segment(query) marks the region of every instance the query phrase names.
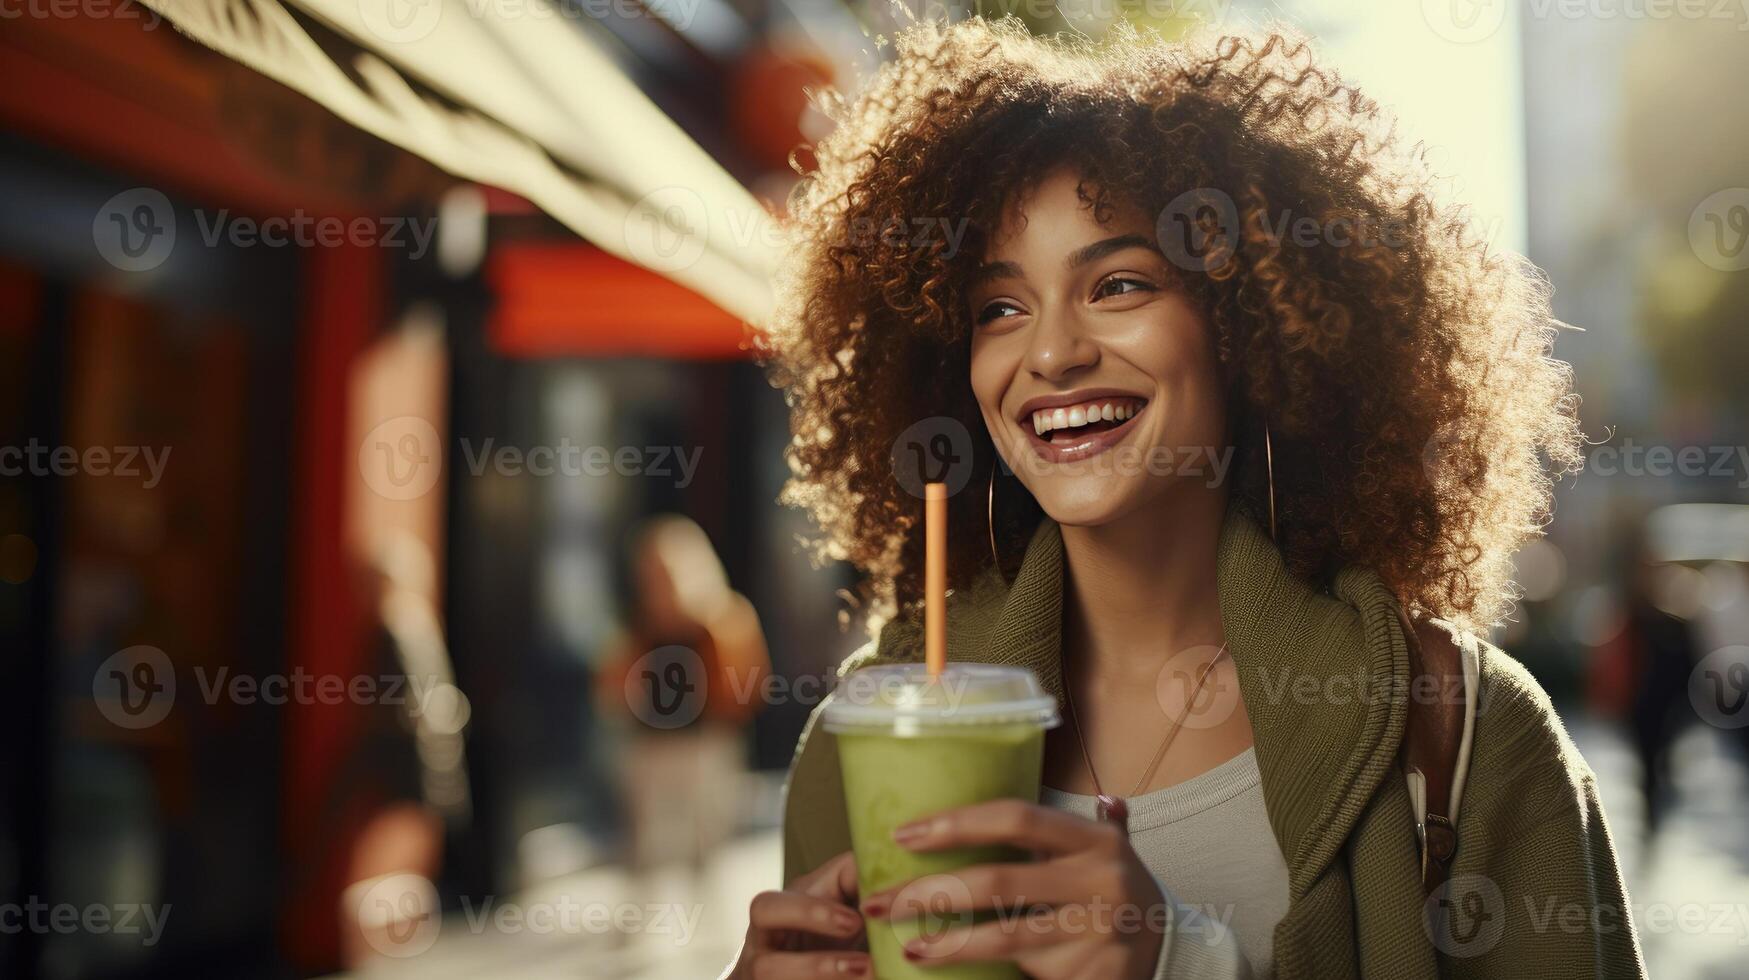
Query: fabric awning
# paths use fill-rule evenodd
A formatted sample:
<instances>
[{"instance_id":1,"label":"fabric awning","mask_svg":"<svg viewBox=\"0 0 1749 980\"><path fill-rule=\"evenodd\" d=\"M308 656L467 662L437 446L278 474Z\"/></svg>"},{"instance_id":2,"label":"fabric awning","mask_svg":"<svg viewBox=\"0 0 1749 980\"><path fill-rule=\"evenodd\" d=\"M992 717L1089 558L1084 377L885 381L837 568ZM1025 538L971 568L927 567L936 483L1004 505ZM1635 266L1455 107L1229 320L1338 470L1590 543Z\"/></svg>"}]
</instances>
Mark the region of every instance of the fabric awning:
<instances>
[{"instance_id":1,"label":"fabric awning","mask_svg":"<svg viewBox=\"0 0 1749 980\"><path fill-rule=\"evenodd\" d=\"M544 0L143 0L192 38L308 96L348 122L466 179L494 185L522 195L597 247L683 284L755 326L763 323L771 305L769 278L776 256L774 221L757 201L647 98L556 6Z\"/></svg>"}]
</instances>

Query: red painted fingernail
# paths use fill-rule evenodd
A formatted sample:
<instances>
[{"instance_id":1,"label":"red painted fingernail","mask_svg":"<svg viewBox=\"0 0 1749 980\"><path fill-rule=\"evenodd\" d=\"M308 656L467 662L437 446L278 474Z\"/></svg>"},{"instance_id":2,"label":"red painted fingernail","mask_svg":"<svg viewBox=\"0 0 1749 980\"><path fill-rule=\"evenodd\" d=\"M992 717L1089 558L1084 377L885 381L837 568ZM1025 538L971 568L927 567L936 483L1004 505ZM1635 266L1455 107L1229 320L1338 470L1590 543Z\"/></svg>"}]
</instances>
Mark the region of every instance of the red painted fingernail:
<instances>
[{"instance_id":1,"label":"red painted fingernail","mask_svg":"<svg viewBox=\"0 0 1749 980\"><path fill-rule=\"evenodd\" d=\"M915 941L913 941L904 945L902 952L906 960L910 962L917 962L923 958L923 951L921 945Z\"/></svg>"},{"instance_id":2,"label":"red painted fingernail","mask_svg":"<svg viewBox=\"0 0 1749 980\"><path fill-rule=\"evenodd\" d=\"M907 844L923 839L927 834L927 824L906 824L895 829L893 833L894 840L901 844Z\"/></svg>"},{"instance_id":3,"label":"red painted fingernail","mask_svg":"<svg viewBox=\"0 0 1749 980\"><path fill-rule=\"evenodd\" d=\"M885 917L889 909L889 901L883 897L871 897L862 904L863 913L867 916L875 918Z\"/></svg>"}]
</instances>

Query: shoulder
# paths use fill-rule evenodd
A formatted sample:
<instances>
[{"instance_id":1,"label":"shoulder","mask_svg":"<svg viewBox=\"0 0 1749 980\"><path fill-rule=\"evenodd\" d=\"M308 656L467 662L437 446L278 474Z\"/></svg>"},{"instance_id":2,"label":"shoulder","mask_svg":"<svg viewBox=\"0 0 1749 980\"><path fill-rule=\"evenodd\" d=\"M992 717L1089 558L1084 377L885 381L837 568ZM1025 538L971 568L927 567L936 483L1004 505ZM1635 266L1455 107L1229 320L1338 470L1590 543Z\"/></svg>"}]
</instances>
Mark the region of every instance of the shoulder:
<instances>
[{"instance_id":1,"label":"shoulder","mask_svg":"<svg viewBox=\"0 0 1749 980\"><path fill-rule=\"evenodd\" d=\"M1491 802L1532 814L1571 807L1585 799L1596 776L1580 753L1546 692L1520 661L1490 643L1477 639L1480 684L1477 695L1475 730L1465 803L1485 806Z\"/></svg>"},{"instance_id":2,"label":"shoulder","mask_svg":"<svg viewBox=\"0 0 1749 980\"><path fill-rule=\"evenodd\" d=\"M1458 845L1445 898L1454 907L1471 905L1488 911L1472 919L1466 935L1450 932L1441 947L1451 976L1513 976L1530 964L1551 975L1645 977L1643 961L1633 928L1631 909L1593 771L1579 753L1545 691L1519 661L1491 644L1480 643L1480 683L1471 764L1458 815ZM1548 916L1558 914L1557 928L1549 928ZM1499 921L1501 926L1484 926L1483 917Z\"/></svg>"},{"instance_id":3,"label":"shoulder","mask_svg":"<svg viewBox=\"0 0 1749 980\"><path fill-rule=\"evenodd\" d=\"M1556 761L1567 766L1583 767L1589 771L1546 692L1523 664L1504 650L1478 638L1480 685L1477 705L1478 733L1487 732L1487 737L1508 742L1526 750L1537 748L1557 756Z\"/></svg>"}]
</instances>

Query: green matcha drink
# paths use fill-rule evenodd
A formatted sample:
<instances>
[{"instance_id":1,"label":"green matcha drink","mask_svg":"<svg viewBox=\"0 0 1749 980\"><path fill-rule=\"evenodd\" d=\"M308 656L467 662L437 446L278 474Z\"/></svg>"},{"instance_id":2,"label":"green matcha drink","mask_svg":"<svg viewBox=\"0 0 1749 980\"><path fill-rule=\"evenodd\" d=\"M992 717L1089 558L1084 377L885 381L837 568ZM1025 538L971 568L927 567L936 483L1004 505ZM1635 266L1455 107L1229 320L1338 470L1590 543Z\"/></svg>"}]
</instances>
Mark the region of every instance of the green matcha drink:
<instances>
[{"instance_id":1,"label":"green matcha drink","mask_svg":"<svg viewBox=\"0 0 1749 980\"><path fill-rule=\"evenodd\" d=\"M922 663L865 668L850 675L825 709L823 725L836 735L861 894L865 895L971 865L1026 860L1025 855L1006 848L973 848L927 853L912 852L893 841L892 831L903 823L950 808L1000 798L1038 799L1045 730L1058 724L1056 704L1026 669L977 664L950 664L939 678L931 679ZM984 963L925 968L906 962L901 944L926 930L933 934L972 923L971 916L938 913L905 920L900 908L892 921L869 920L866 926L877 978L887 980L1020 980L1022 974L1010 963Z\"/></svg>"}]
</instances>

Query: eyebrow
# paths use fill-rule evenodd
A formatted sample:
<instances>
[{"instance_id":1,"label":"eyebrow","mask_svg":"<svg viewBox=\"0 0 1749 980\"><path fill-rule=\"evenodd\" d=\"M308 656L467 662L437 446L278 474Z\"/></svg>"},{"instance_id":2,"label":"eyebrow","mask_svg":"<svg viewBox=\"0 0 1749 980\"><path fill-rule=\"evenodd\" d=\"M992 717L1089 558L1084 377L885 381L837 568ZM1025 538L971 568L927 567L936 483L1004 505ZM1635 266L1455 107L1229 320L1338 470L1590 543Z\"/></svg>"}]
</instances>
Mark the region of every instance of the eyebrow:
<instances>
[{"instance_id":1,"label":"eyebrow","mask_svg":"<svg viewBox=\"0 0 1749 980\"><path fill-rule=\"evenodd\" d=\"M1138 234L1127 234L1092 243L1077 250L1069 256L1067 267L1073 269L1087 264L1128 248L1141 247L1157 251L1156 246L1147 238Z\"/></svg>"},{"instance_id":2,"label":"eyebrow","mask_svg":"<svg viewBox=\"0 0 1749 980\"><path fill-rule=\"evenodd\" d=\"M1143 235L1129 234L1098 241L1082 247L1071 253L1065 264L1068 269L1078 268L1125 249L1140 247L1158 251L1154 243ZM972 274L970 283L975 284L996 279L1021 277L1021 271L1019 265L1008 260L982 264Z\"/></svg>"}]
</instances>

